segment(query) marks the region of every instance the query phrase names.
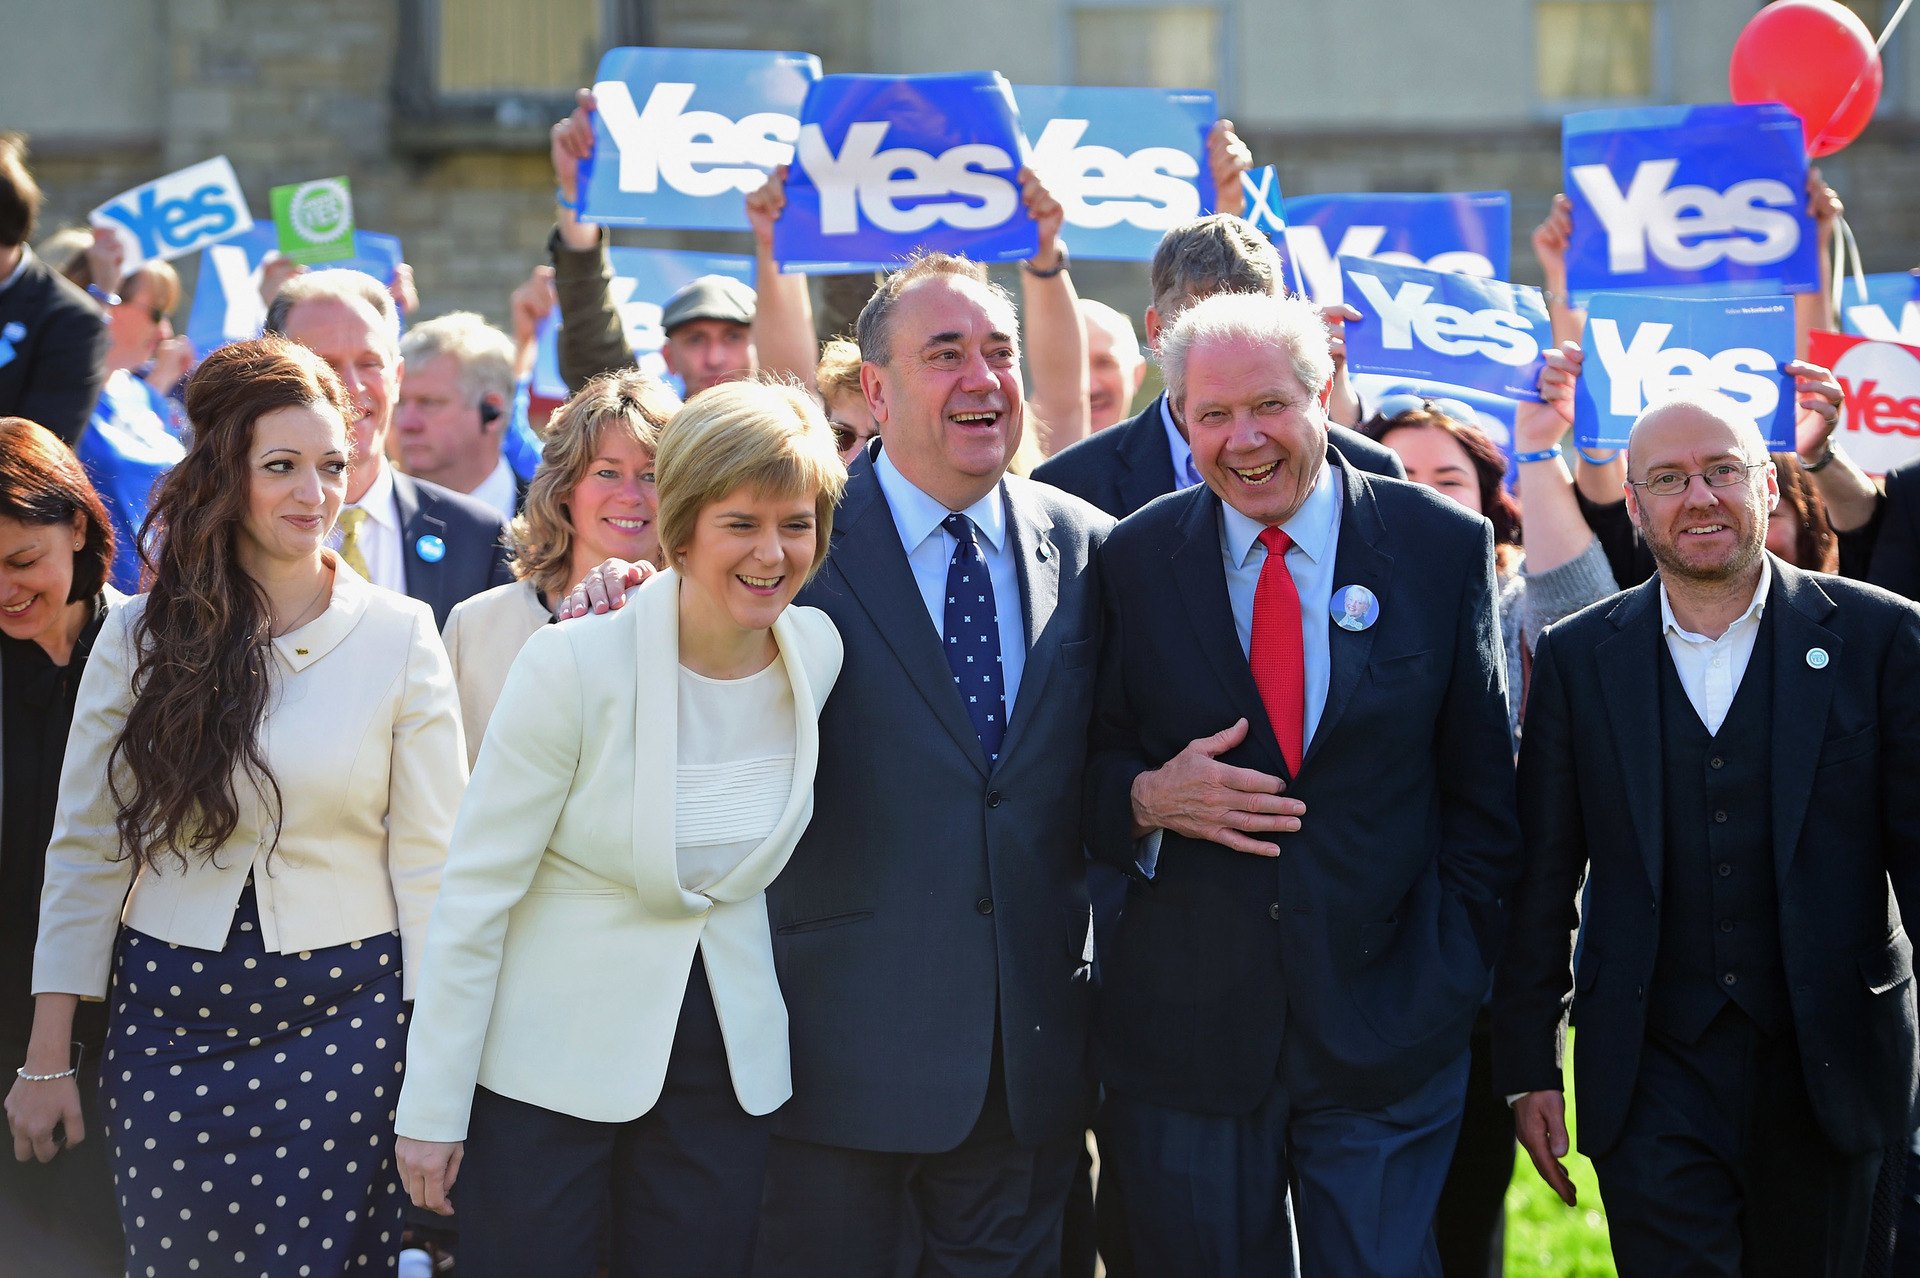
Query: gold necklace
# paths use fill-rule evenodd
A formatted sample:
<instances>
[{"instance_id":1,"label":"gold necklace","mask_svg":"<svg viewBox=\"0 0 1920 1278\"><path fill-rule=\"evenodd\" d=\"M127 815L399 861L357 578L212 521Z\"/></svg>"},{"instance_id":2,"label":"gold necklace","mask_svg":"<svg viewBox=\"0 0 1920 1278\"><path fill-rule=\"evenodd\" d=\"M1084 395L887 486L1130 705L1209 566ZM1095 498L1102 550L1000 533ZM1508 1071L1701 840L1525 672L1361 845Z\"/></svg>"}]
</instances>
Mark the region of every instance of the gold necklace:
<instances>
[{"instance_id":1,"label":"gold necklace","mask_svg":"<svg viewBox=\"0 0 1920 1278\"><path fill-rule=\"evenodd\" d=\"M297 629L306 622L330 583L330 575L323 570L320 586L297 615L293 623L278 629L270 628L270 637L280 637Z\"/></svg>"}]
</instances>

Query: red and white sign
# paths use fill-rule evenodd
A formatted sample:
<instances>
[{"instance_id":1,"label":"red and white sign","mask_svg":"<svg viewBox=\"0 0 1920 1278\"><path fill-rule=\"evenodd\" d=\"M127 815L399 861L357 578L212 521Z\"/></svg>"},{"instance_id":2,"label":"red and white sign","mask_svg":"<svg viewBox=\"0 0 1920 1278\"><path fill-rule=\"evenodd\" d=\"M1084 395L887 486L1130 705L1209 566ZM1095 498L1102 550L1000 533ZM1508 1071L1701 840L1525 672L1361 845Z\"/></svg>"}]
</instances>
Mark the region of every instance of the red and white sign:
<instances>
[{"instance_id":1,"label":"red and white sign","mask_svg":"<svg viewBox=\"0 0 1920 1278\"><path fill-rule=\"evenodd\" d=\"M1903 462L1920 455L1920 347L1820 331L1811 333L1810 361L1831 369L1846 393L1843 414L1835 438L1862 469L1877 477Z\"/></svg>"}]
</instances>

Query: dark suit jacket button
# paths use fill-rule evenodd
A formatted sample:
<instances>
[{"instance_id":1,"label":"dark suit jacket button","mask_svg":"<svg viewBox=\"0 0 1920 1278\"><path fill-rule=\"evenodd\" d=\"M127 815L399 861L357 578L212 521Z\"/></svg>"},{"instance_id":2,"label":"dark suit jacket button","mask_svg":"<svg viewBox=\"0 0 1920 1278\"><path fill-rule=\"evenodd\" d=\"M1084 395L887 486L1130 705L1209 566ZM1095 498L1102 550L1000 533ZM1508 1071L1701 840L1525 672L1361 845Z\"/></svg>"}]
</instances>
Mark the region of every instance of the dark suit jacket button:
<instances>
[{"instance_id":1,"label":"dark suit jacket button","mask_svg":"<svg viewBox=\"0 0 1920 1278\"><path fill-rule=\"evenodd\" d=\"M1279 902L1270 903L1269 910L1269 915L1271 919L1276 920L1280 919L1281 909Z\"/></svg>"},{"instance_id":2,"label":"dark suit jacket button","mask_svg":"<svg viewBox=\"0 0 1920 1278\"><path fill-rule=\"evenodd\" d=\"M1730 877L1732 873L1732 866L1728 863L1720 863L1717 867L1717 872L1720 877Z\"/></svg>"},{"instance_id":3,"label":"dark suit jacket button","mask_svg":"<svg viewBox=\"0 0 1920 1278\"><path fill-rule=\"evenodd\" d=\"M1725 823L1728 819L1728 814L1723 810L1719 810L1714 813L1714 819L1716 823Z\"/></svg>"},{"instance_id":4,"label":"dark suit jacket button","mask_svg":"<svg viewBox=\"0 0 1920 1278\"><path fill-rule=\"evenodd\" d=\"M998 807L1002 801L1002 796L1000 792L996 790L990 790L986 797L987 806L994 808Z\"/></svg>"},{"instance_id":5,"label":"dark suit jacket button","mask_svg":"<svg viewBox=\"0 0 1920 1278\"><path fill-rule=\"evenodd\" d=\"M1725 765L1723 759L1719 757L1714 757L1709 760L1710 767L1717 770L1722 768Z\"/></svg>"},{"instance_id":6,"label":"dark suit jacket button","mask_svg":"<svg viewBox=\"0 0 1920 1278\"><path fill-rule=\"evenodd\" d=\"M993 911L993 903L990 898L983 897L976 902L976 910L983 915L990 915Z\"/></svg>"}]
</instances>

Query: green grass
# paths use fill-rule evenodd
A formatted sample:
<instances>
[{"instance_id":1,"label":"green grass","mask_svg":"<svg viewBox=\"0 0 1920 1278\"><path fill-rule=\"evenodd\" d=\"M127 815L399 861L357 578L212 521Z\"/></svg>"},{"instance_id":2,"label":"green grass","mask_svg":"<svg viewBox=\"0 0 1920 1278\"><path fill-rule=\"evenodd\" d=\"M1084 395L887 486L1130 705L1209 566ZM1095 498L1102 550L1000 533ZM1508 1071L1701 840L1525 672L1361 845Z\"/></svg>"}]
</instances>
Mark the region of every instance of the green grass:
<instances>
[{"instance_id":1,"label":"green grass","mask_svg":"<svg viewBox=\"0 0 1920 1278\"><path fill-rule=\"evenodd\" d=\"M1574 1151L1565 1161L1576 1190L1578 1207L1568 1208L1539 1176L1524 1149L1517 1152L1515 1176L1508 1190L1505 1257L1507 1278L1615 1278L1608 1231L1594 1170L1589 1160ZM1567 1089L1569 1134L1577 1130L1570 1067L1572 1052L1569 1038Z\"/></svg>"}]
</instances>

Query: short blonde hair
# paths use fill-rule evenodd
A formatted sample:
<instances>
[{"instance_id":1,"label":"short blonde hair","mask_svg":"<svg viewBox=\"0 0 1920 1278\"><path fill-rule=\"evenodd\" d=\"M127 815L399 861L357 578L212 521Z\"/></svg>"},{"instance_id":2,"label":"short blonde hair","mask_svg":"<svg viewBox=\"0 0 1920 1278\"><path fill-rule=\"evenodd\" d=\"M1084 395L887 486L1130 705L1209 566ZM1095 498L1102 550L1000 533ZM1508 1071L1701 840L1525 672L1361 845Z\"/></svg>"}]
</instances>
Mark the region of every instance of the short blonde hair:
<instances>
[{"instance_id":1,"label":"short blonde hair","mask_svg":"<svg viewBox=\"0 0 1920 1278\"><path fill-rule=\"evenodd\" d=\"M817 388L823 400L836 395L850 395L864 399L860 378L862 356L859 345L845 338L833 338L823 345L818 362L815 379Z\"/></svg>"},{"instance_id":2,"label":"short blonde hair","mask_svg":"<svg viewBox=\"0 0 1920 1278\"><path fill-rule=\"evenodd\" d=\"M724 383L704 392L675 415L661 433L655 460L660 499L658 525L663 557L674 563L691 541L701 510L741 488L772 495L815 495L816 546L808 577L818 570L829 549L833 510L844 488L846 473L821 406L795 381L770 379Z\"/></svg>"},{"instance_id":3,"label":"short blonde hair","mask_svg":"<svg viewBox=\"0 0 1920 1278\"><path fill-rule=\"evenodd\" d=\"M522 506L509 528L511 567L517 578L532 581L537 589L553 598L572 586L571 561L575 536L567 501L590 467L607 432L616 431L657 456L661 429L682 407L676 394L658 379L631 369L596 376L551 416L540 460Z\"/></svg>"}]
</instances>

